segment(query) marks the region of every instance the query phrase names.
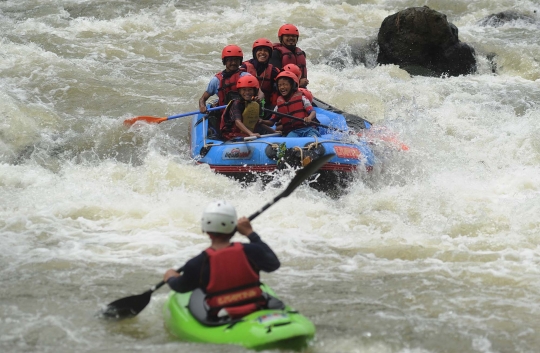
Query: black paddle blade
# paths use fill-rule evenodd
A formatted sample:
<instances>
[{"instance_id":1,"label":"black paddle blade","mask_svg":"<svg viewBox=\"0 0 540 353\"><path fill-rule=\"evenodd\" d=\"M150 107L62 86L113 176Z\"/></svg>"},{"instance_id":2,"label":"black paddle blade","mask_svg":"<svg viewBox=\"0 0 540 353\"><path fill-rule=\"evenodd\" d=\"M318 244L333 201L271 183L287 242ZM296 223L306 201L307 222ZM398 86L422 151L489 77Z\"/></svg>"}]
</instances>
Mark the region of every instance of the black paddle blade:
<instances>
[{"instance_id":1,"label":"black paddle blade","mask_svg":"<svg viewBox=\"0 0 540 353\"><path fill-rule=\"evenodd\" d=\"M314 173L318 170L332 158L336 155L332 153L320 157L310 162L310 163L300 170L297 173L281 196L282 197L286 197L290 195L300 184L308 178Z\"/></svg>"},{"instance_id":2,"label":"black paddle blade","mask_svg":"<svg viewBox=\"0 0 540 353\"><path fill-rule=\"evenodd\" d=\"M147 306L150 301L153 290L149 290L142 294L123 298L110 303L101 313L103 317L114 319L123 319L133 317L139 313Z\"/></svg>"}]
</instances>

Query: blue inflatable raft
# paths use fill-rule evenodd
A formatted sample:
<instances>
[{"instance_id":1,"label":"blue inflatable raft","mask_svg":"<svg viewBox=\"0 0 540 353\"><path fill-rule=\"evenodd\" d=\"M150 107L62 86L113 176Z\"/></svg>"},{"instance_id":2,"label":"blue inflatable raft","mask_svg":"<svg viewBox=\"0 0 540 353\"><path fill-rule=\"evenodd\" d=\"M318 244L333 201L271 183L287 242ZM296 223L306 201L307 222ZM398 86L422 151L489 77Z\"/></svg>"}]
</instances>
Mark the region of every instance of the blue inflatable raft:
<instances>
[{"instance_id":1,"label":"blue inflatable raft","mask_svg":"<svg viewBox=\"0 0 540 353\"><path fill-rule=\"evenodd\" d=\"M190 128L190 143L191 157L199 163L207 164L216 172L242 181L249 182L260 178L265 182L271 181L276 170L299 167L305 165L314 159L325 154L334 153L335 157L321 168L316 182L309 184L318 190L327 191L345 188L348 184L360 170L371 170L375 161L373 153L366 141L351 133L346 118L347 114L332 107L321 101L314 99L314 106L320 126L318 128L321 134L321 138L305 137L287 137L272 135L264 135L259 138L242 138L226 141L219 138L215 132L214 125L208 115L200 114L192 118ZM349 123L352 119L357 128L367 128L371 126L367 121L357 116L349 115Z\"/></svg>"}]
</instances>

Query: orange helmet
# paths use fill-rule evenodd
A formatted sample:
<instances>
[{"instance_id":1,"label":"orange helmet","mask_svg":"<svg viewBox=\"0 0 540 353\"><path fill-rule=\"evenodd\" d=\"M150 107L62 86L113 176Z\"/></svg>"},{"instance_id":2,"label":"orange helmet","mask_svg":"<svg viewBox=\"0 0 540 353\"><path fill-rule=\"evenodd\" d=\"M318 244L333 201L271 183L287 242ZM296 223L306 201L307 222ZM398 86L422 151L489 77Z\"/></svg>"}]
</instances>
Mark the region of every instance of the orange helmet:
<instances>
[{"instance_id":1,"label":"orange helmet","mask_svg":"<svg viewBox=\"0 0 540 353\"><path fill-rule=\"evenodd\" d=\"M244 75L237 80L236 87L237 89L244 88L254 88L258 90L259 88L259 83L257 78L251 75Z\"/></svg>"},{"instance_id":2,"label":"orange helmet","mask_svg":"<svg viewBox=\"0 0 540 353\"><path fill-rule=\"evenodd\" d=\"M252 48L254 49L258 47L266 47L270 49L271 52L273 49L273 43L269 40L265 38L258 38L253 44Z\"/></svg>"},{"instance_id":3,"label":"orange helmet","mask_svg":"<svg viewBox=\"0 0 540 353\"><path fill-rule=\"evenodd\" d=\"M235 45L228 45L223 48L222 53L222 60L225 65L225 59L229 57L240 57L242 61L243 59L243 54L242 50L239 46Z\"/></svg>"},{"instance_id":4,"label":"orange helmet","mask_svg":"<svg viewBox=\"0 0 540 353\"><path fill-rule=\"evenodd\" d=\"M253 44L252 48L253 48L252 52L253 56L253 58L256 58L256 49L259 48L266 48L269 50L269 54L272 54L273 48L273 43L267 39L265 38L258 38ZM268 60L270 59L269 57Z\"/></svg>"},{"instance_id":5,"label":"orange helmet","mask_svg":"<svg viewBox=\"0 0 540 353\"><path fill-rule=\"evenodd\" d=\"M278 31L278 37L280 37L283 35L294 35L299 36L299 31L297 27L291 24L285 24L280 27Z\"/></svg>"},{"instance_id":6,"label":"orange helmet","mask_svg":"<svg viewBox=\"0 0 540 353\"><path fill-rule=\"evenodd\" d=\"M293 73L294 74L300 79L302 72L298 66L294 64L288 64L283 67L284 72L285 71L288 71Z\"/></svg>"},{"instance_id":7,"label":"orange helmet","mask_svg":"<svg viewBox=\"0 0 540 353\"><path fill-rule=\"evenodd\" d=\"M293 89L297 89L299 84L299 79L294 73L287 71L283 71L279 73L276 78L276 82L281 78L287 78L292 80L293 82Z\"/></svg>"}]
</instances>

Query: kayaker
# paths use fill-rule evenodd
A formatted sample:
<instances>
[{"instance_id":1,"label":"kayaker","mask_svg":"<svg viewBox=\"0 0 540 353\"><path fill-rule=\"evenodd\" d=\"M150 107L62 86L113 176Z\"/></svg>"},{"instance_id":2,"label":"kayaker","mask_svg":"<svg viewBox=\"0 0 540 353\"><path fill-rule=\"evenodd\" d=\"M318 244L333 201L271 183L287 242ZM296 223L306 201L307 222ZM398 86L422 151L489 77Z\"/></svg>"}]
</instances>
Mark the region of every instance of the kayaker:
<instances>
[{"instance_id":1,"label":"kayaker","mask_svg":"<svg viewBox=\"0 0 540 353\"><path fill-rule=\"evenodd\" d=\"M283 134L288 137L319 137L321 136L317 129L308 123L316 122L316 113L310 102L298 89L298 85L299 81L297 76L291 72L287 71L282 71L277 78L277 85L280 96L277 101L277 104L274 110L275 111L293 116L299 119L292 119L276 114L271 118L269 122L278 124L278 130L281 129Z\"/></svg>"},{"instance_id":2,"label":"kayaker","mask_svg":"<svg viewBox=\"0 0 540 353\"><path fill-rule=\"evenodd\" d=\"M262 123L260 116L261 111L257 95L259 88L259 83L256 77L249 75L240 78L236 85L240 98L234 99L229 103L222 116L220 126L220 131L223 138L229 140L235 137L241 137L254 136L259 137L263 134L276 132L272 128Z\"/></svg>"},{"instance_id":3,"label":"kayaker","mask_svg":"<svg viewBox=\"0 0 540 353\"><path fill-rule=\"evenodd\" d=\"M239 69L243 59L243 53L241 48L236 45L226 45L222 51L222 62L226 69L218 73L211 79L205 91L199 100L199 111L202 113L207 113L206 101L213 95L218 95L218 106L226 105L231 99L238 97L236 86L237 81L241 77L250 74ZM209 135L219 136L218 132L222 110L211 112L208 117L208 123Z\"/></svg>"},{"instance_id":4,"label":"kayaker","mask_svg":"<svg viewBox=\"0 0 540 353\"><path fill-rule=\"evenodd\" d=\"M299 87L306 87L309 83L307 76L307 68L306 55L304 51L297 47L297 43L299 38L299 31L297 27L291 24L285 24L279 28L278 33L279 43L274 44L272 55L270 62L271 64L280 70L286 65L291 63L297 65L302 72L301 78L299 80Z\"/></svg>"},{"instance_id":5,"label":"kayaker","mask_svg":"<svg viewBox=\"0 0 540 353\"><path fill-rule=\"evenodd\" d=\"M260 38L253 42L252 50L253 58L242 63L239 70L247 72L254 76L258 79L261 91L264 93L264 108L269 109L273 109L276 100L278 96L275 86L275 79L279 73L279 70L269 63L272 54L273 46L272 42L265 38Z\"/></svg>"},{"instance_id":6,"label":"kayaker","mask_svg":"<svg viewBox=\"0 0 540 353\"><path fill-rule=\"evenodd\" d=\"M283 67L283 71L287 71L291 72L297 76L300 80L302 73L300 69L297 65L293 64L288 64ZM309 103L313 103L313 96L311 92L306 88L301 88L301 87L297 89L311 102Z\"/></svg>"},{"instance_id":7,"label":"kayaker","mask_svg":"<svg viewBox=\"0 0 540 353\"><path fill-rule=\"evenodd\" d=\"M210 317L229 316L233 318L243 316L265 307L266 301L260 288L260 282L259 271L272 272L280 268L280 262L272 250L253 229L248 218L242 217L238 219L235 208L229 203L225 201L216 201L208 205L203 213L201 221L202 231L208 234L212 245L200 254L190 260L184 265L182 274L177 273L174 269L167 270L163 278L172 290L182 293L188 292L200 288L205 291ZM250 243L230 242L236 231L249 239Z\"/></svg>"}]
</instances>

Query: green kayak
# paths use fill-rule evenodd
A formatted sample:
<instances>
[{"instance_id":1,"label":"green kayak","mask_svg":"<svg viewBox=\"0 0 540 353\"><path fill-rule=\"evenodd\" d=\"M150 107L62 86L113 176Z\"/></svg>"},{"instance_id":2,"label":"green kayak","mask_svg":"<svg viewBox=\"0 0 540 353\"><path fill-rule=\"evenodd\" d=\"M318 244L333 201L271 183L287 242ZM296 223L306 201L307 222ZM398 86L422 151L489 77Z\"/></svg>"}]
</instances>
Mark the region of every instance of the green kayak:
<instances>
[{"instance_id":1,"label":"green kayak","mask_svg":"<svg viewBox=\"0 0 540 353\"><path fill-rule=\"evenodd\" d=\"M265 309L254 312L240 319L232 320L229 317L218 322L207 319L204 297L204 292L200 290L184 293L171 292L164 306L165 325L172 334L183 340L194 342L201 342L219 344L234 344L257 350L274 349L292 349L297 350L306 347L309 340L313 338L315 333L315 328L312 322L298 312L281 302L267 285L262 284L261 288L268 299L268 306L274 309Z\"/></svg>"}]
</instances>

